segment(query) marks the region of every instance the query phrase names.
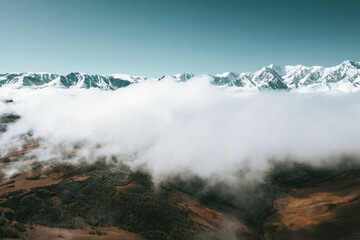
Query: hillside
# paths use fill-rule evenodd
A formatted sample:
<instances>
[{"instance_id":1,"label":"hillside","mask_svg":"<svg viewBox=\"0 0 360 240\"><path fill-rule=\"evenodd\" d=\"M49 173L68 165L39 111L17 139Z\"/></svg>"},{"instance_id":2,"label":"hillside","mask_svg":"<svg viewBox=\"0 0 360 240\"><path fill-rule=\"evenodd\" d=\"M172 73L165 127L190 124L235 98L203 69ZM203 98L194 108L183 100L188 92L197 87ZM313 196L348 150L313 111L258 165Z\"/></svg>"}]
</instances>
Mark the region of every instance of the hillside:
<instances>
[{"instance_id":1,"label":"hillside","mask_svg":"<svg viewBox=\"0 0 360 240\"><path fill-rule=\"evenodd\" d=\"M332 169L314 168L307 165L288 162L279 162L274 164L267 174L263 182L249 182L236 190L226 183L208 185L208 180L196 176L187 178L175 177L154 185L152 177L143 171L134 172L122 164L117 164L115 157L112 164L107 164L100 159L97 163L74 165L63 163L44 165L35 158L23 159L24 154L38 147L37 142L27 142L21 150L9 152L7 156L0 159L2 168L28 160L32 168L12 175L9 179L2 177L0 184L0 238L5 239L227 239L317 239L325 237L327 239L355 239L359 237L358 227L360 203L360 171L356 160L346 157Z\"/></svg>"}]
</instances>

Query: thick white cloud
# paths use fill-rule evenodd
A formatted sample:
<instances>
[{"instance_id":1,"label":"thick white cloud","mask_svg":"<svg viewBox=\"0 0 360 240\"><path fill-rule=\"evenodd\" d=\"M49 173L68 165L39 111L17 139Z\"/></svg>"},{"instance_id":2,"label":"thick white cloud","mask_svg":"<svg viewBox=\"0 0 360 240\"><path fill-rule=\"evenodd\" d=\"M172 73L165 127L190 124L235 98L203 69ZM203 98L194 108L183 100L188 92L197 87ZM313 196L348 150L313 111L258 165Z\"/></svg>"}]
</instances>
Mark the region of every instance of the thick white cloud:
<instances>
[{"instance_id":1,"label":"thick white cloud","mask_svg":"<svg viewBox=\"0 0 360 240\"><path fill-rule=\"evenodd\" d=\"M269 158L283 158L290 157L305 161L318 161L327 157L345 154L360 154L360 93L309 93L303 94L291 92L263 92L255 93L235 92L211 86L206 79L199 78L185 83L177 83L172 81L146 82L134 85L114 91L45 88L36 90L0 88L0 97L13 99L16 103L7 105L1 103L0 112L14 111L23 117L18 122L10 126L8 131L0 137L1 149L9 148L16 136L32 129L35 138L43 138L41 151L37 152L42 160L47 160L59 154L65 148L71 148L75 143L81 146L76 155L93 161L98 155L117 155L129 162L133 166L146 165L157 177L190 169L197 174L205 176L212 174L227 175L237 170L245 165L255 169L265 169Z\"/></svg>"}]
</instances>

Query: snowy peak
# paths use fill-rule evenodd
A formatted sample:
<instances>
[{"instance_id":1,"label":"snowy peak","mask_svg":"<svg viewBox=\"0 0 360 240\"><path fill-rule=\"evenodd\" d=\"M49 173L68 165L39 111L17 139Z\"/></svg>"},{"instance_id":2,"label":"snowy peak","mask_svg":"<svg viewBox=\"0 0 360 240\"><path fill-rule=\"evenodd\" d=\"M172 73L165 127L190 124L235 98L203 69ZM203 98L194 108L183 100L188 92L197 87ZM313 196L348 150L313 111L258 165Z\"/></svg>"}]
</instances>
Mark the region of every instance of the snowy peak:
<instances>
[{"instance_id":1,"label":"snowy peak","mask_svg":"<svg viewBox=\"0 0 360 240\"><path fill-rule=\"evenodd\" d=\"M85 88L99 88L105 90L114 90L120 88L125 87L133 83L139 82L145 80L146 78L137 76L133 77L121 74L115 74L107 76L95 75L91 75L83 73L77 72L73 72L66 75L62 75L46 73L30 73L0 74L0 87L6 85L19 88L24 87L31 87L35 88L48 87L53 87L68 88L72 87Z\"/></svg>"},{"instance_id":2,"label":"snowy peak","mask_svg":"<svg viewBox=\"0 0 360 240\"><path fill-rule=\"evenodd\" d=\"M360 62L345 61L336 66L328 67L315 66L309 67L300 65L290 66L280 66L272 64L264 67L253 73L249 72L243 73L227 72L215 75L207 75L211 84L221 87L230 87L242 90L288 90L295 89L299 91L326 91L331 89L346 92L357 91L360 87ZM36 88L49 87L72 88L98 88L104 90L114 90L134 84L149 80L149 78L138 76L133 76L122 74L112 74L107 76L84 74L86 73L73 72L66 75L61 75L49 73L12 73L0 74L0 86L9 86L19 88L27 87ZM154 80L160 81L166 79L181 82L189 81L197 76L191 73L183 73L181 74L168 74Z\"/></svg>"},{"instance_id":3,"label":"snowy peak","mask_svg":"<svg viewBox=\"0 0 360 240\"><path fill-rule=\"evenodd\" d=\"M167 74L159 78L158 80L165 80L163 79L174 80L180 82L185 82L189 80L194 77L195 77L195 75L191 73L184 73L180 74Z\"/></svg>"},{"instance_id":4,"label":"snowy peak","mask_svg":"<svg viewBox=\"0 0 360 240\"><path fill-rule=\"evenodd\" d=\"M63 87L67 88L69 87L92 88L100 88L106 90L113 90L130 85L131 83L130 81L112 77L106 77L98 75L90 75L82 73L74 72L76 73L71 73L65 76L60 76L60 83Z\"/></svg>"},{"instance_id":5,"label":"snowy peak","mask_svg":"<svg viewBox=\"0 0 360 240\"><path fill-rule=\"evenodd\" d=\"M280 66L272 64L261 69L253 73L246 73L238 74L230 72L214 75L216 85L236 86L246 88L255 88L260 90L273 89L279 90L298 89L301 91L311 90L322 91L333 89L346 92L356 90L360 85L360 63L351 61L345 61L336 66L327 68L319 66L308 67L300 65L290 66Z\"/></svg>"},{"instance_id":6,"label":"snowy peak","mask_svg":"<svg viewBox=\"0 0 360 240\"><path fill-rule=\"evenodd\" d=\"M132 76L124 74L123 74L117 73L119 74L112 74L107 76L115 79L125 80L128 81L132 83L136 83L141 82L147 79L146 77L138 76Z\"/></svg>"}]
</instances>

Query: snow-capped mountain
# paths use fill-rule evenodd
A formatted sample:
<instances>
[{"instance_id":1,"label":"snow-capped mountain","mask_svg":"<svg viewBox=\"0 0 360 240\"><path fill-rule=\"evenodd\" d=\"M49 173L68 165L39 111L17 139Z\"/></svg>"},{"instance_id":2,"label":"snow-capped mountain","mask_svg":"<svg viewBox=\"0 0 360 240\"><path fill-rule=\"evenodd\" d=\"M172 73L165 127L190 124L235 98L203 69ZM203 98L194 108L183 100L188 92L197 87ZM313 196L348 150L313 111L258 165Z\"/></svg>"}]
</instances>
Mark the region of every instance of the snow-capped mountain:
<instances>
[{"instance_id":1,"label":"snow-capped mountain","mask_svg":"<svg viewBox=\"0 0 360 240\"><path fill-rule=\"evenodd\" d=\"M142 77L123 75L125 74L115 74L107 76L83 74L83 73L74 72L67 75L62 75L46 73L28 73L0 74L0 86L7 85L20 88L23 87L49 87L47 86L66 88L72 87L87 88L98 88L106 90L114 90L120 88L125 87L133 83L136 83L144 80L147 78Z\"/></svg>"},{"instance_id":2,"label":"snow-capped mountain","mask_svg":"<svg viewBox=\"0 0 360 240\"><path fill-rule=\"evenodd\" d=\"M264 90L268 89L281 90L297 89L303 91L309 90L324 91L332 89L346 92L360 89L360 62L345 61L336 66L327 68L319 66L308 67L300 65L292 66L283 66L271 65L264 67L253 73L249 72L245 73L240 73L228 72L213 76L208 74L211 83L218 86L237 87L246 90ZM195 76L193 74L183 73L185 74L166 75L159 79L173 79L177 81L187 81Z\"/></svg>"},{"instance_id":3,"label":"snow-capped mountain","mask_svg":"<svg viewBox=\"0 0 360 240\"><path fill-rule=\"evenodd\" d=\"M283 66L271 65L264 67L253 73L241 73L227 72L222 74L212 75L205 75L213 85L225 87L234 87L245 90L264 90L269 89L280 90L297 89L301 91L311 90L322 91L333 89L346 92L360 89L360 62L345 61L336 66L327 68L319 66L308 67L300 65L292 66ZM0 86L10 86L18 88L29 87L35 88L44 87L55 87L68 88L72 87L85 88L99 88L105 90L113 90L144 81L148 80L149 78L137 76L132 76L121 74L112 74L107 76L95 75L74 72L67 75L62 75L47 73L12 73L0 74ZM188 81L197 76L190 73L182 73L184 74L164 75L156 80L170 79L181 82Z\"/></svg>"}]
</instances>

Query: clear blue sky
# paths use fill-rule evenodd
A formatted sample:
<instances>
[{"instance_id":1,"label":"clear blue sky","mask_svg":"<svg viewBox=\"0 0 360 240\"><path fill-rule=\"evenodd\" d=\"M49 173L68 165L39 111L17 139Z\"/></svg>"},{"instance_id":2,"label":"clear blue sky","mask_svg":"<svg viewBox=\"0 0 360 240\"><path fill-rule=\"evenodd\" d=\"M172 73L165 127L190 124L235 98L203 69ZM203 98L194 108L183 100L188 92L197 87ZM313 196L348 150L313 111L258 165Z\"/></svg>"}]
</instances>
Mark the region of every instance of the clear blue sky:
<instances>
[{"instance_id":1,"label":"clear blue sky","mask_svg":"<svg viewBox=\"0 0 360 240\"><path fill-rule=\"evenodd\" d=\"M117 73L135 74L155 77L168 73L192 72L197 74L208 73L212 74L230 71L240 72L256 70L271 63L281 65L293 65L297 64L330 66L338 64L344 60L360 61L360 0L247 0L95 0L0 0L0 72L44 71L64 74L73 71L104 74Z\"/></svg>"}]
</instances>

